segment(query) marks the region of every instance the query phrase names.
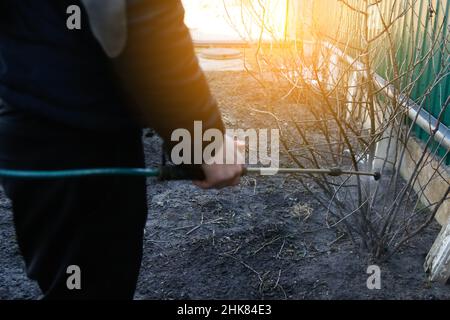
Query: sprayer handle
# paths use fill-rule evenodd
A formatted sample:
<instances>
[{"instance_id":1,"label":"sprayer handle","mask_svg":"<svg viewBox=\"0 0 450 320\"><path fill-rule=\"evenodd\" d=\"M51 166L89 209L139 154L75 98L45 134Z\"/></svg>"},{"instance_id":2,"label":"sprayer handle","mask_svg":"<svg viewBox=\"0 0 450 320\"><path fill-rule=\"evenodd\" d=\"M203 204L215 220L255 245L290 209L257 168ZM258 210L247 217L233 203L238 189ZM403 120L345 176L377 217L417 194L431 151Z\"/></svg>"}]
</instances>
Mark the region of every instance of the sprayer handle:
<instances>
[{"instance_id":1,"label":"sprayer handle","mask_svg":"<svg viewBox=\"0 0 450 320\"><path fill-rule=\"evenodd\" d=\"M206 179L205 175L201 165L170 165L168 166L161 166L160 171L159 180L162 181L185 180L196 180L201 181ZM247 168L243 165L242 176L248 174Z\"/></svg>"},{"instance_id":2,"label":"sprayer handle","mask_svg":"<svg viewBox=\"0 0 450 320\"><path fill-rule=\"evenodd\" d=\"M185 180L197 180L201 181L205 179L205 175L201 165L169 165L167 166L161 166L160 170L159 181Z\"/></svg>"}]
</instances>

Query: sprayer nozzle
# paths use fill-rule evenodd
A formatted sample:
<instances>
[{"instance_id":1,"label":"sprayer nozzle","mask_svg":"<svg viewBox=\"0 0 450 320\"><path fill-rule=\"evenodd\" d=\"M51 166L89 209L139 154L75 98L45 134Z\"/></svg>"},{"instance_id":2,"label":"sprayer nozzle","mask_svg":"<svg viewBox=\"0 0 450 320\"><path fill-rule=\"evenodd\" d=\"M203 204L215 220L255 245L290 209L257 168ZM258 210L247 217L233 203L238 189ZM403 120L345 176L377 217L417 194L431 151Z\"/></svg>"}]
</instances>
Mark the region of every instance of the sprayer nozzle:
<instances>
[{"instance_id":1,"label":"sprayer nozzle","mask_svg":"<svg viewBox=\"0 0 450 320\"><path fill-rule=\"evenodd\" d=\"M375 181L377 181L381 179L381 173L380 172L376 172L375 171L374 176Z\"/></svg>"}]
</instances>

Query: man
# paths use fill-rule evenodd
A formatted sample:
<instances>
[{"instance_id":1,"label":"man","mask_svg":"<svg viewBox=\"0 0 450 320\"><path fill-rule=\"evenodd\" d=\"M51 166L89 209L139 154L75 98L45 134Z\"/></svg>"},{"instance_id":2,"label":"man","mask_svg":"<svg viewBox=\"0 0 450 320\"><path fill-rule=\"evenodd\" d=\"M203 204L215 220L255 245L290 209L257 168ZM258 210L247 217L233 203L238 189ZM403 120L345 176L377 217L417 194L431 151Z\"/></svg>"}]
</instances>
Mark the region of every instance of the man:
<instances>
[{"instance_id":1,"label":"man","mask_svg":"<svg viewBox=\"0 0 450 320\"><path fill-rule=\"evenodd\" d=\"M215 128L224 131L221 116L196 59L190 35L183 21L184 11L179 0L88 0L0 0L0 168L48 170L105 167L144 167L144 159L141 140L141 127L154 127L165 141L167 150L171 149L170 134L177 128L193 129L194 121L202 121L204 130ZM12 204L18 244L25 260L28 277L37 281L46 299L132 299L135 290L142 256L143 231L147 215L145 179L133 177L97 177L48 181L40 180L1 179L4 189ZM202 165L206 179L195 183L203 188L223 187L237 184L242 170L241 165ZM82 8L82 29L69 30L66 25L68 7L75 4ZM67 287L69 266L78 266L81 271L81 290ZM114 28L109 18L98 10L99 1L105 10L122 19ZM226 138L224 145L234 143Z\"/></svg>"}]
</instances>

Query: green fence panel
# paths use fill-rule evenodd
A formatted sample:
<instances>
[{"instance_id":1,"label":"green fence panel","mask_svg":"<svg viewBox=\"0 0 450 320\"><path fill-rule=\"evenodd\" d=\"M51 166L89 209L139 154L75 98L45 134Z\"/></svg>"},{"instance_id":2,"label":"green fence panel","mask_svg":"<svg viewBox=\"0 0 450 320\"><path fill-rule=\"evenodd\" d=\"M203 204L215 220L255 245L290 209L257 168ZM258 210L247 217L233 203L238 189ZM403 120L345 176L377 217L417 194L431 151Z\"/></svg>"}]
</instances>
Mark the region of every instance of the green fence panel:
<instances>
[{"instance_id":1,"label":"green fence panel","mask_svg":"<svg viewBox=\"0 0 450 320\"><path fill-rule=\"evenodd\" d=\"M450 61L450 0L418 0L410 1L384 0L379 3L383 18L401 17L390 28L391 37L395 43L396 49L395 58L399 67L400 75L412 63L416 64L412 73L413 82L409 78L402 79L401 89L409 93L411 98L434 117L438 117L446 100L450 95L450 71L448 65ZM376 72L382 76L391 79L394 75L394 70L390 70L389 54L385 52L387 37L381 37L373 45L374 50L379 50L374 66ZM354 13L348 12L353 17L342 22L344 26L343 31L351 43L355 38L354 31L361 27L361 20L353 18ZM335 14L344 8L342 2L337 0L314 0L329 7L328 14ZM314 15L323 16L319 19L324 25L323 30L334 35L333 27L327 29L327 12L314 12ZM415 134L421 141L427 141L430 137L425 131L417 127L413 130ZM444 125L450 127L450 106L446 111L441 120ZM366 3L362 0L346 0L351 6L360 8ZM448 150L441 148L437 150L442 157L449 154ZM375 36L377 31L375 27L371 32L370 37ZM446 158L446 163L450 166L450 155ZM410 88L411 82L415 83L414 87ZM432 147L436 151L437 142ZM360 43L353 43L357 47ZM431 83L433 88L429 90Z\"/></svg>"}]
</instances>

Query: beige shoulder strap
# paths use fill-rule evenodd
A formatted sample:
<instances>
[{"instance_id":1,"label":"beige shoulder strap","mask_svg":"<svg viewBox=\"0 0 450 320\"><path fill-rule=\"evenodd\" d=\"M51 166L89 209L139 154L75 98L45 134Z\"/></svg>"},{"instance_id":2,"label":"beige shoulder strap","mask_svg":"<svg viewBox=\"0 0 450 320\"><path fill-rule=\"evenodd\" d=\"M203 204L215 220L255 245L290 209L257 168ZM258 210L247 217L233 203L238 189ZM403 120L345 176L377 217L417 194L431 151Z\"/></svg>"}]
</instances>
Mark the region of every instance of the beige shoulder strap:
<instances>
[{"instance_id":1,"label":"beige shoulder strap","mask_svg":"<svg viewBox=\"0 0 450 320\"><path fill-rule=\"evenodd\" d=\"M120 55L126 45L127 39L127 29L126 0L81 0L88 14L93 34L99 42L109 57L114 58Z\"/></svg>"}]
</instances>

